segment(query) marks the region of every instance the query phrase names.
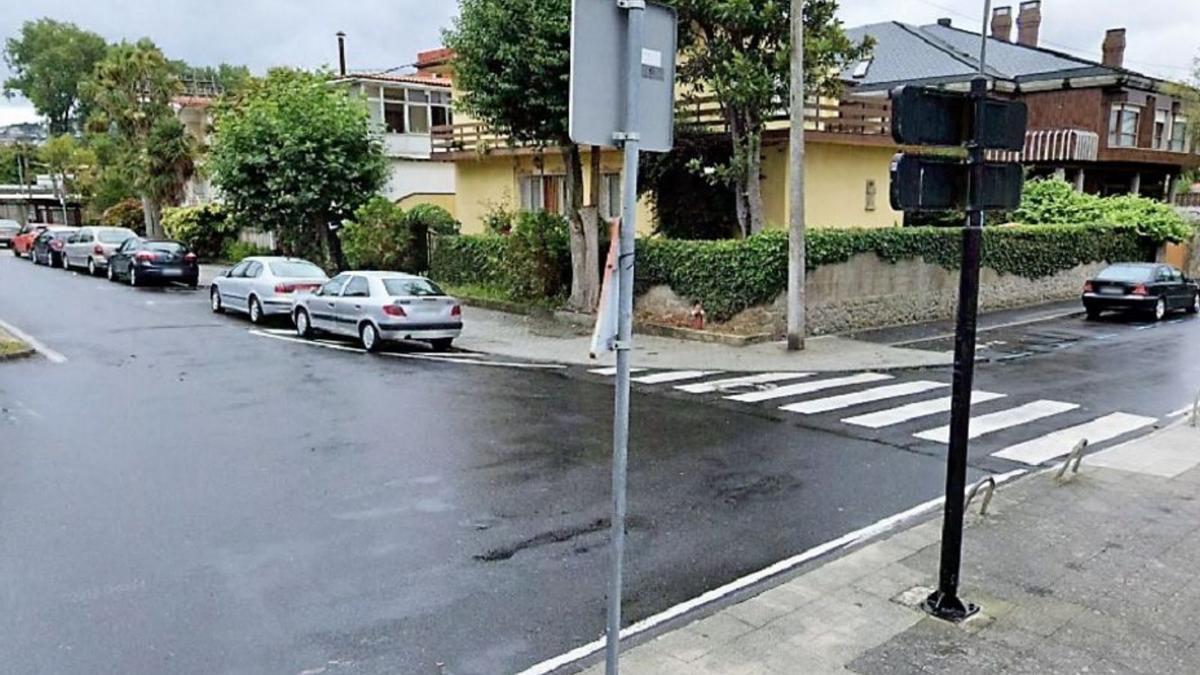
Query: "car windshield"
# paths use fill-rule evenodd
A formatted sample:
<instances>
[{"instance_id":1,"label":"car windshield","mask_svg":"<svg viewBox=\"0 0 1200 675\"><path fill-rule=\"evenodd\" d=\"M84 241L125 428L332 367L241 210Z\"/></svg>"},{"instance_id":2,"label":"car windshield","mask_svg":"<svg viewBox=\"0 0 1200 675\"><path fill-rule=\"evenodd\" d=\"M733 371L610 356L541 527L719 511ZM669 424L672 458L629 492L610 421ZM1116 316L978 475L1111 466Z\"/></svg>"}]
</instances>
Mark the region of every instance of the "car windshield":
<instances>
[{"instance_id":1,"label":"car windshield","mask_svg":"<svg viewBox=\"0 0 1200 675\"><path fill-rule=\"evenodd\" d=\"M96 235L99 242L110 244L118 244L136 235L131 230L99 230Z\"/></svg>"},{"instance_id":2,"label":"car windshield","mask_svg":"<svg viewBox=\"0 0 1200 675\"><path fill-rule=\"evenodd\" d=\"M282 278L304 278L321 279L326 277L325 273L322 269L311 263L304 261L282 261L280 262L272 262L268 264L271 271L274 276Z\"/></svg>"},{"instance_id":3,"label":"car windshield","mask_svg":"<svg viewBox=\"0 0 1200 675\"><path fill-rule=\"evenodd\" d=\"M390 296L413 296L417 297L440 296L446 295L440 288L428 280L417 278L412 279L392 278L383 280L384 287Z\"/></svg>"},{"instance_id":4,"label":"car windshield","mask_svg":"<svg viewBox=\"0 0 1200 675\"><path fill-rule=\"evenodd\" d=\"M1153 267L1136 265L1113 265L1101 271L1096 280L1105 281L1138 282L1144 282L1150 280L1153 271Z\"/></svg>"}]
</instances>

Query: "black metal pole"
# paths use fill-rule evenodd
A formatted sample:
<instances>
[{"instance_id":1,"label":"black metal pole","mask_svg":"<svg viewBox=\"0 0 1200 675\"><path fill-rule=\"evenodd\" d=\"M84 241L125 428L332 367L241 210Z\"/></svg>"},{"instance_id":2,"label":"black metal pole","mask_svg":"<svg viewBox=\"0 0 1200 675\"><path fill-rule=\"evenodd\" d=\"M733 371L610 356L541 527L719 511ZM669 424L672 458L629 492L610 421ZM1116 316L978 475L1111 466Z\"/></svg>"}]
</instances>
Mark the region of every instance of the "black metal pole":
<instances>
[{"instance_id":1,"label":"black metal pole","mask_svg":"<svg viewBox=\"0 0 1200 675\"><path fill-rule=\"evenodd\" d=\"M971 90L974 105L975 139L969 147L968 163L970 167L969 211L962 239L962 261L957 315L952 399L940 567L938 588L924 603L926 611L939 618L956 622L964 620L978 611L978 607L960 599L958 595L962 552L971 401L974 376L982 231L984 220L983 210L979 209L985 156L980 142L987 91L987 80L981 77L973 80Z\"/></svg>"}]
</instances>

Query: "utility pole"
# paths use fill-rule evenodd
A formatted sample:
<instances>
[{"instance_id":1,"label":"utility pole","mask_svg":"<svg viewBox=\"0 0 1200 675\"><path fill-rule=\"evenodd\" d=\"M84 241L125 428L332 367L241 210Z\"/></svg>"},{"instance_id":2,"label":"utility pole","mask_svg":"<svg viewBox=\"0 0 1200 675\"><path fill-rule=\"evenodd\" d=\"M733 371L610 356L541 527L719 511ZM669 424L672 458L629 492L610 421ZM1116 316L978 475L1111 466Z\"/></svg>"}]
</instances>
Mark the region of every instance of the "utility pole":
<instances>
[{"instance_id":1,"label":"utility pole","mask_svg":"<svg viewBox=\"0 0 1200 675\"><path fill-rule=\"evenodd\" d=\"M789 240L787 346L788 351L799 351L805 349L806 321L806 255L805 214L805 148L804 127L805 111L803 25L803 0L791 0L791 52L789 163Z\"/></svg>"}]
</instances>

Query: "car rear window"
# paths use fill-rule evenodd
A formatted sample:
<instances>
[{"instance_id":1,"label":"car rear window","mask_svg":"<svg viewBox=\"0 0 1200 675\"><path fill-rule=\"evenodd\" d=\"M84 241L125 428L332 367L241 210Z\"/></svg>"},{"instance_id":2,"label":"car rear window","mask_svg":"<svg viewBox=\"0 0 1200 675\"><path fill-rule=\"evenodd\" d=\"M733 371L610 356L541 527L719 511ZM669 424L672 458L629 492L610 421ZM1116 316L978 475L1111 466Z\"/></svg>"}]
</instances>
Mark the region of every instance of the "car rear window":
<instances>
[{"instance_id":1,"label":"car rear window","mask_svg":"<svg viewBox=\"0 0 1200 675\"><path fill-rule=\"evenodd\" d=\"M1133 265L1113 265L1100 272L1097 276L1097 280L1106 281L1135 282L1142 282L1150 280L1153 271L1152 267Z\"/></svg>"},{"instance_id":2,"label":"car rear window","mask_svg":"<svg viewBox=\"0 0 1200 675\"><path fill-rule=\"evenodd\" d=\"M99 230L97 233L97 238L100 242L110 244L117 244L122 243L136 234L129 230Z\"/></svg>"},{"instance_id":3,"label":"car rear window","mask_svg":"<svg viewBox=\"0 0 1200 675\"><path fill-rule=\"evenodd\" d=\"M318 279L325 278L325 273L322 269L311 263L303 261L281 261L268 263L269 268L274 276L284 278L311 278Z\"/></svg>"},{"instance_id":4,"label":"car rear window","mask_svg":"<svg viewBox=\"0 0 1200 675\"><path fill-rule=\"evenodd\" d=\"M394 278L383 280L384 287L390 296L413 296L417 297L440 296L446 295L436 284L424 279L407 279Z\"/></svg>"},{"instance_id":5,"label":"car rear window","mask_svg":"<svg viewBox=\"0 0 1200 675\"><path fill-rule=\"evenodd\" d=\"M172 254L181 253L185 251L185 247L179 243L173 242L145 242L144 247L149 250Z\"/></svg>"}]
</instances>

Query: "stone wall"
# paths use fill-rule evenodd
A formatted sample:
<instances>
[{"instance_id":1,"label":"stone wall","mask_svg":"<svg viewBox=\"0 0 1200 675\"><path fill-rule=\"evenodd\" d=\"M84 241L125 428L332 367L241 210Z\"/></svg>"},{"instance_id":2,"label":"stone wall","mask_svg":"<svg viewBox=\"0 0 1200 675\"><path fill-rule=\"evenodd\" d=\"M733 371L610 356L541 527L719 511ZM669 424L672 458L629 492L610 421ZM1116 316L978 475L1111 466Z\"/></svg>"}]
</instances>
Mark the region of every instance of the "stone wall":
<instances>
[{"instance_id":1,"label":"stone wall","mask_svg":"<svg viewBox=\"0 0 1200 675\"><path fill-rule=\"evenodd\" d=\"M808 274L807 299L809 332L814 335L837 333L933 320L952 318L956 309L959 273L917 258L890 263L872 254L859 255L844 263L823 266ZM980 308L985 311L1023 306L1078 297L1084 281L1104 267L1104 262L1079 266L1039 280L1003 274L986 267L981 270ZM782 294L772 304L748 309L724 324L709 326L714 330L746 335L765 333L781 335L786 331L786 294ZM637 313L646 319L686 312L691 304L664 286L657 286L637 299Z\"/></svg>"}]
</instances>

